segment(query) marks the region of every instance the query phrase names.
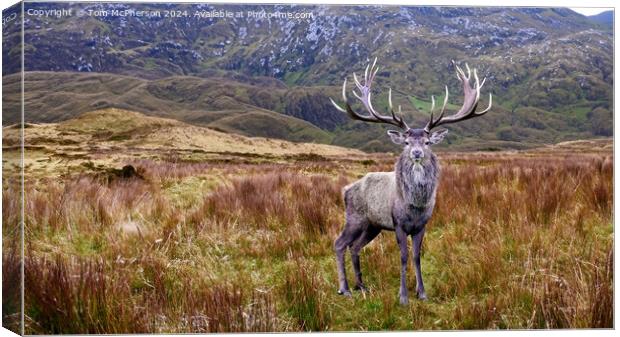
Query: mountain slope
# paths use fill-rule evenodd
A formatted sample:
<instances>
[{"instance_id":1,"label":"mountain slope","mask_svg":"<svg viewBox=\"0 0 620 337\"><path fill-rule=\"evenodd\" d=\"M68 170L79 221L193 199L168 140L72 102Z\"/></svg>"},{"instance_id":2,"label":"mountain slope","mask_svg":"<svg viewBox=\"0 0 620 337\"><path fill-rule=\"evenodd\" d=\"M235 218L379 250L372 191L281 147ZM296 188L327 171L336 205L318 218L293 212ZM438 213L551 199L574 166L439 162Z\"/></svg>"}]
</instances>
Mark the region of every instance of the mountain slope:
<instances>
[{"instance_id":1,"label":"mountain slope","mask_svg":"<svg viewBox=\"0 0 620 337\"><path fill-rule=\"evenodd\" d=\"M50 18L30 17L25 27L26 70L101 72L125 74L145 78L158 78L174 75L192 75L201 77L214 69L229 70L248 76L268 76L284 81L290 85L338 85L345 76L364 67L366 61L378 57L383 70L379 75L379 82L420 97L441 93L444 83L456 90L450 60L467 61L489 77L489 86L499 97L513 105L523 105L549 109L563 103L572 104L587 101L607 100L611 96L613 35L585 17L567 9L537 8L456 8L452 7L231 5L101 4L73 4L74 9L106 11L130 9L163 11L173 9L186 12L187 16L171 18L102 16ZM197 18L196 13L221 9L244 12L256 10L313 13L314 19L301 20L247 18L237 19ZM11 58L6 49L3 56L10 59L2 74L14 73L19 67L19 60ZM528 94L542 91L551 94L550 99L529 98ZM33 8L65 7L59 5L28 3Z\"/></svg>"},{"instance_id":2,"label":"mountain slope","mask_svg":"<svg viewBox=\"0 0 620 337\"><path fill-rule=\"evenodd\" d=\"M291 89L243 84L220 77L203 79L195 77L170 77L159 80L144 80L122 75L86 73L27 72L25 76L26 98L25 113L26 121L35 123L67 120L94 109L116 108L140 112L147 115L170 118L230 133L289 140L299 142L313 142L358 148L367 151L385 151L397 149L384 134L389 127L352 121L328 105L329 87L317 88L296 87ZM448 126L451 132L444 146L467 149L524 148L574 139L588 138L594 135L608 136L611 129L605 121L612 118L609 110L603 107L590 111L588 106L577 106L576 110L557 112L525 107L508 110L497 104L485 117ZM19 75L4 76L4 125L19 121ZM429 102L414 97L413 102L408 102L397 96L395 102L404 106L403 112L410 125L421 127L428 121ZM318 126L298 118L286 115L287 101L291 96L312 97L303 104L296 103L292 106L305 106L300 118L321 116L320 110L333 121L335 127ZM376 107L386 109L385 94L378 96Z\"/></svg>"},{"instance_id":3,"label":"mountain slope","mask_svg":"<svg viewBox=\"0 0 620 337\"><path fill-rule=\"evenodd\" d=\"M30 72L25 75L25 117L27 122L52 122L66 120L85 112L111 107L141 112L150 115L172 118L246 135L285 139L292 141L330 143L332 135L309 122L262 108L281 103L280 98L285 96L287 91L277 88L270 92L263 89L264 87L248 85L222 78L202 79L194 77L173 77L159 80L149 81L115 74ZM4 124L17 123L20 115L20 75L10 75L4 77ZM258 115L262 117L262 124L252 123Z\"/></svg>"},{"instance_id":4,"label":"mountain slope","mask_svg":"<svg viewBox=\"0 0 620 337\"><path fill-rule=\"evenodd\" d=\"M393 87L395 104L402 105L409 124L422 127L428 117L429 96L443 93L443 85L449 85L453 106L459 105L461 92L451 61L468 62L488 78L483 91L494 93L494 109L483 118L450 126L449 145L471 149L519 148L576 139L611 135L613 73L613 33L588 19L567 9L533 8L457 8L451 7L230 5L102 4L72 4L74 9L107 11L128 9L161 11L176 9L188 12L188 16L175 18L99 16L48 18L30 17L26 25L26 118L33 122L51 122L68 119L87 111L109 107L138 111L148 115L172 118L233 133L349 146L371 151L387 151L395 148L385 136L386 127L352 122L332 108L327 97L339 99L342 80L354 71L363 71L367 61L378 56L381 69L375 82L375 107L387 109L386 88ZM314 15L312 20L198 18L192 14L218 9L308 12ZM14 122L19 113L17 77L10 74L18 69L19 62L9 48L3 48L5 93L4 122ZM34 8L60 8L66 5L27 3ZM4 33L6 42L20 33L8 26Z\"/></svg>"},{"instance_id":5,"label":"mountain slope","mask_svg":"<svg viewBox=\"0 0 620 337\"><path fill-rule=\"evenodd\" d=\"M613 30L614 12L613 10L608 10L610 11L605 11L595 15L588 16L588 19L601 25L608 29Z\"/></svg>"}]
</instances>

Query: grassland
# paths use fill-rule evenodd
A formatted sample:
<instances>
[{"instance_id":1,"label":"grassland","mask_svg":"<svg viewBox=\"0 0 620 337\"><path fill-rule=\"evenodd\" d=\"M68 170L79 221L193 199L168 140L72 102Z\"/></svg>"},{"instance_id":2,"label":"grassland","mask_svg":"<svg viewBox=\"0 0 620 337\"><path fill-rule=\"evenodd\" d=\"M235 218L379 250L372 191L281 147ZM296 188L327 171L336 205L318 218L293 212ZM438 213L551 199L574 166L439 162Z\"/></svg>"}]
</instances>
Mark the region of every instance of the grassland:
<instances>
[{"instance_id":1,"label":"grassland","mask_svg":"<svg viewBox=\"0 0 620 337\"><path fill-rule=\"evenodd\" d=\"M408 306L398 306L399 256L393 233L385 232L362 251L362 268L369 291L346 298L337 295L337 278L332 243L344 224L341 187L370 171L390 171L396 158L389 154L369 155L340 148L283 142L285 148L266 140L227 135L206 129L193 129L179 122L131 115L112 129L107 123L117 110L90 114L60 124L30 125L26 130L26 296L26 333L101 333L251 331L305 331L612 327L613 301L612 153L610 140L570 142L527 151L497 152L439 153L443 167L438 202L424 241L422 265L429 301L412 300ZM16 222L13 184L6 184L3 189L4 223ZM11 128L5 128L5 158L11 159ZM233 136L234 152L211 147ZM120 168L130 164L136 171L126 176ZM14 260L4 259L7 270L15 266ZM409 272L409 288L415 285L414 273Z\"/></svg>"}]
</instances>

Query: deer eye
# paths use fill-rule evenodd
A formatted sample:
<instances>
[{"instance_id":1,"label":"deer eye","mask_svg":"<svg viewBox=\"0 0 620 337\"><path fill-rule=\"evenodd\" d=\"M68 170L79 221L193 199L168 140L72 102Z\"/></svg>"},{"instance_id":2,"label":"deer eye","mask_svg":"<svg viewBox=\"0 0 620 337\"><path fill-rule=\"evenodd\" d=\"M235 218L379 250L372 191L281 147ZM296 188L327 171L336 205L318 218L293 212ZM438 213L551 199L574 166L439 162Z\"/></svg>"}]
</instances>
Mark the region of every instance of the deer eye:
<instances>
[{"instance_id":1,"label":"deer eye","mask_svg":"<svg viewBox=\"0 0 620 337\"><path fill-rule=\"evenodd\" d=\"M404 142L406 146L409 146L410 144L410 142L408 141L406 141Z\"/></svg>"},{"instance_id":2,"label":"deer eye","mask_svg":"<svg viewBox=\"0 0 620 337\"><path fill-rule=\"evenodd\" d=\"M430 145L431 144L429 140L427 140L426 142L425 140L425 145Z\"/></svg>"}]
</instances>

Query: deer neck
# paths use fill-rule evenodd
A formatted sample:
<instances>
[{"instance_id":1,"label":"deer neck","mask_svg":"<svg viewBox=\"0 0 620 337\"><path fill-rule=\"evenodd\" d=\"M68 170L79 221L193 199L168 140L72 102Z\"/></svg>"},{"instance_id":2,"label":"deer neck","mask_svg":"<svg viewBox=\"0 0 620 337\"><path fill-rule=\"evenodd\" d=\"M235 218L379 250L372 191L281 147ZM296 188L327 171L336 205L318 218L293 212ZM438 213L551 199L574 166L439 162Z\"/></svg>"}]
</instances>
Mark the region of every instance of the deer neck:
<instances>
[{"instance_id":1,"label":"deer neck","mask_svg":"<svg viewBox=\"0 0 620 337\"><path fill-rule=\"evenodd\" d=\"M438 161L433 153L430 157L420 163L416 163L403 153L400 157L396 165L396 170L395 170L399 196L404 203L417 208L421 208L430 206L434 200L439 171Z\"/></svg>"}]
</instances>

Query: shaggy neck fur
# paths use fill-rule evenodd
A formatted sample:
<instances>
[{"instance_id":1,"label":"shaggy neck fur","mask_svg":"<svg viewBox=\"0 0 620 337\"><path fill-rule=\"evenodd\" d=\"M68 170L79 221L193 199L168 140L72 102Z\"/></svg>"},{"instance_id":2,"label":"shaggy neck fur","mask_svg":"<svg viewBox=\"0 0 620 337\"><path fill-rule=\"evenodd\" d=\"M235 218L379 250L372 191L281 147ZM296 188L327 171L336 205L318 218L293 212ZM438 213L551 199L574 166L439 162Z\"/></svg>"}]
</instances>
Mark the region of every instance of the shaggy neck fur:
<instances>
[{"instance_id":1,"label":"shaggy neck fur","mask_svg":"<svg viewBox=\"0 0 620 337\"><path fill-rule=\"evenodd\" d=\"M427 207L433 201L435 189L436 188L439 174L439 165L435 155L431 153L430 157L417 164L406 154L402 154L399 159L396 165L396 180L399 194L404 203L418 208Z\"/></svg>"}]
</instances>

